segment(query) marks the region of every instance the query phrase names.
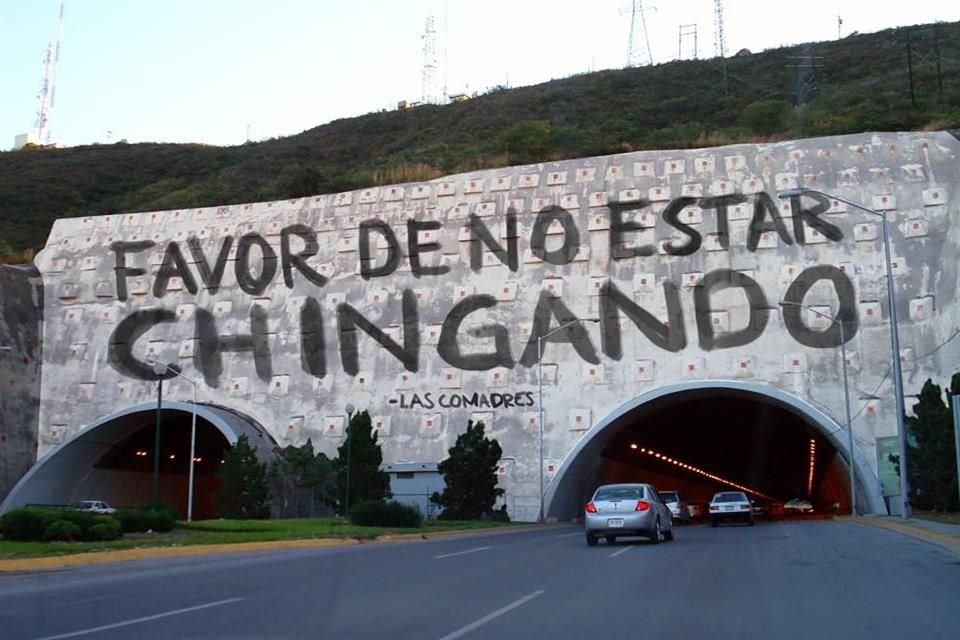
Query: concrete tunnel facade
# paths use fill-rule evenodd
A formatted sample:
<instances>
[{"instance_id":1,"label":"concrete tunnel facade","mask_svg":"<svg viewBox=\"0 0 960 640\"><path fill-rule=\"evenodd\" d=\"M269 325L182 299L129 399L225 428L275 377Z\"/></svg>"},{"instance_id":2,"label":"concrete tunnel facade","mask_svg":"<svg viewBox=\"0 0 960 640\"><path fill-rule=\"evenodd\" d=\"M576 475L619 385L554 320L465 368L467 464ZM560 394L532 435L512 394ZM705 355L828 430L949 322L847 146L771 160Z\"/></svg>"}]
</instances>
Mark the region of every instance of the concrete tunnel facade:
<instances>
[{"instance_id":1,"label":"concrete tunnel facade","mask_svg":"<svg viewBox=\"0 0 960 640\"><path fill-rule=\"evenodd\" d=\"M885 477L885 455L897 434L891 373L890 329L881 219L829 195L851 201L889 217L905 391L916 394L925 380L948 381L958 359L957 197L959 141L946 132L868 134L690 150L639 152L479 171L420 182L282 201L57 220L37 261L44 287L38 462L9 495L2 508L44 499L37 482L49 464L118 414L149 403L157 384L149 358L177 364L198 383L199 402L243 416L274 445L300 444L311 438L318 449L333 456L344 435L347 404L370 411L387 462L439 462L470 420L482 420L505 451L499 477L511 518L532 521L539 514L539 473L544 472L547 516L571 517L570 483L583 476L618 417L665 393L691 388L737 390L801 415L848 460L838 326L809 308L844 322L858 489L865 511L884 512L895 488ZM190 405L191 384L176 377L165 380L166 399ZM543 448L540 454L538 338L548 334L542 354ZM829 194L780 195L801 186ZM811 308L778 306L788 300Z\"/></svg>"}]
</instances>

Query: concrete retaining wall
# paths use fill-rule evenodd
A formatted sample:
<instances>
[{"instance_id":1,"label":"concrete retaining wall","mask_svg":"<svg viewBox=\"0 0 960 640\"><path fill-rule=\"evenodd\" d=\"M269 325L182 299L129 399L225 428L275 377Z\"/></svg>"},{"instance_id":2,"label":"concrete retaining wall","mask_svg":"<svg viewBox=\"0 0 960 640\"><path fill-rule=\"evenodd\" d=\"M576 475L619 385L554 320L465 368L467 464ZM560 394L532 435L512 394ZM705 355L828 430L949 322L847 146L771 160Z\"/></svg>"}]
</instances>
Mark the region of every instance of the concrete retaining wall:
<instances>
[{"instance_id":1,"label":"concrete retaining wall","mask_svg":"<svg viewBox=\"0 0 960 640\"><path fill-rule=\"evenodd\" d=\"M0 265L0 502L13 486L36 461L40 386L41 353L40 336L42 321L42 284L39 273L34 267Z\"/></svg>"},{"instance_id":2,"label":"concrete retaining wall","mask_svg":"<svg viewBox=\"0 0 960 640\"><path fill-rule=\"evenodd\" d=\"M889 133L679 151L643 152L490 170L410 184L276 202L58 220L37 263L45 281L44 359L39 448L41 454L103 415L150 399L156 385L146 357L174 362L202 381L200 399L254 416L282 446L312 438L318 449L334 456L346 423L345 404L371 410L387 461L439 462L470 419L483 420L511 459L501 475L517 519L535 516L538 474L537 337L574 318L601 318L600 324L578 323L544 341L545 467L548 482L583 434L627 400L659 386L689 379L757 380L782 389L844 423L838 327L804 309L780 310L778 300L795 300L845 319L857 445L868 466L876 471L875 438L897 433L890 375L889 315L880 219L829 197L778 198L778 193L796 187L819 188L890 216L906 392L915 393L929 376L944 383L959 362L957 185L959 143L948 133ZM174 378L168 384L170 398L190 400L190 384Z\"/></svg>"}]
</instances>

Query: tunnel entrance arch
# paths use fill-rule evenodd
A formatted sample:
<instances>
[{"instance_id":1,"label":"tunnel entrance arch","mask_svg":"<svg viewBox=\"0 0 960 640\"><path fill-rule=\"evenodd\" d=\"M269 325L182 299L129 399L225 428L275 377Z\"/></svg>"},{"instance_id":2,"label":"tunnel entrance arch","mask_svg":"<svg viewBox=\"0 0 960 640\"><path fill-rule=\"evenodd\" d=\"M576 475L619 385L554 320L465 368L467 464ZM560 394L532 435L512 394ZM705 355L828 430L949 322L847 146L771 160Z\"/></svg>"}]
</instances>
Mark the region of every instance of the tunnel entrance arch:
<instances>
[{"instance_id":1,"label":"tunnel entrance arch","mask_svg":"<svg viewBox=\"0 0 960 640\"><path fill-rule=\"evenodd\" d=\"M546 518L557 520L569 520L579 517L585 498L601 480L605 456L628 433L643 433L645 420L653 416L661 419L671 411L680 412L696 405L718 406L721 401L762 408L785 420L805 425L813 439L829 443L842 464L844 474L848 473L850 457L845 426L837 422L824 411L804 399L769 384L721 379L717 380L699 380L667 385L643 393L623 403L592 426L569 452L546 488L544 499ZM859 448L855 451L855 481L857 493L858 511L870 513L887 513L877 476ZM669 428L686 429L688 425L678 424Z\"/></svg>"},{"instance_id":2,"label":"tunnel entrance arch","mask_svg":"<svg viewBox=\"0 0 960 640\"><path fill-rule=\"evenodd\" d=\"M95 421L44 455L17 484L0 506L0 513L27 504L70 504L83 499L101 499L117 506L136 506L148 502L151 496L156 403L144 403L116 411ZM194 471L194 516L211 516L215 472L224 451L235 444L241 435L246 435L262 461L271 460L276 444L265 429L250 417L221 406L198 403L196 407L197 431ZM164 401L161 406L161 443L160 496L184 516L186 512L190 433L194 405L188 402Z\"/></svg>"}]
</instances>

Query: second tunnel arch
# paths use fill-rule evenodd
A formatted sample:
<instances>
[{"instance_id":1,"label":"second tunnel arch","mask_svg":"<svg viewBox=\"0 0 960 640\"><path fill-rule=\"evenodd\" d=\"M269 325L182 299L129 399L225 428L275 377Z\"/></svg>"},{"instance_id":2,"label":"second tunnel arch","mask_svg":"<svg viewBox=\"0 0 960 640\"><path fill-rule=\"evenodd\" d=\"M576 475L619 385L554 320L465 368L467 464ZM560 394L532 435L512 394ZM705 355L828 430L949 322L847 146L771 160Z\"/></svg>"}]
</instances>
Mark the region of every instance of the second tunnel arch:
<instances>
[{"instance_id":1,"label":"second tunnel arch","mask_svg":"<svg viewBox=\"0 0 960 640\"><path fill-rule=\"evenodd\" d=\"M643 393L624 402L593 425L582 437L566 456L546 488L544 498L544 514L548 520L570 520L580 516L582 494L584 486L595 482L601 462L601 455L622 429L628 416L635 419L663 407L663 403L680 399L707 398L713 394L742 399L775 407L796 416L830 442L848 465L850 458L844 425L831 418L826 412L806 400L772 385L763 383L720 379L705 379L666 385ZM876 474L866 461L865 454L855 445L854 457L857 498L863 512L883 514L887 511Z\"/></svg>"}]
</instances>

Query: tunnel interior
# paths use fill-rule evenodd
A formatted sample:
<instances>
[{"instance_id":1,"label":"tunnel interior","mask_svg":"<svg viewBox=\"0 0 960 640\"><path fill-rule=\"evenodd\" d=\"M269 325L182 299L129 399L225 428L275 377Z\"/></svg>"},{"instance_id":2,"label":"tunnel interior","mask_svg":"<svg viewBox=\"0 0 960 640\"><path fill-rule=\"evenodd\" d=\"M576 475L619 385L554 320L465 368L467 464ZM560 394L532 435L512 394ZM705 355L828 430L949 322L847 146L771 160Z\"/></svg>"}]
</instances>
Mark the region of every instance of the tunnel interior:
<instances>
[{"instance_id":1,"label":"tunnel interior","mask_svg":"<svg viewBox=\"0 0 960 640\"><path fill-rule=\"evenodd\" d=\"M761 395L729 389L699 389L668 394L640 405L616 418L594 438L598 441L578 454L593 460L581 461L580 467L589 471L576 473L581 491L560 492L559 498L576 496L577 505L567 505L567 512L577 512L599 484L622 482L648 482L662 490L679 490L688 502L703 506L715 492L737 487L745 490L769 512L783 516L798 513L783 506L794 499L808 500L816 513L850 512L849 469L845 456L818 427L797 411Z\"/></svg>"},{"instance_id":2,"label":"tunnel interior","mask_svg":"<svg viewBox=\"0 0 960 640\"><path fill-rule=\"evenodd\" d=\"M143 411L123 416L120 434L95 461L85 481L77 488L90 498L106 500L115 506L140 506L152 500L157 428L155 411ZM190 446L192 413L188 411L164 409L161 414L159 460L159 498L185 517L188 498ZM198 416L196 423L196 441L194 455L194 483L193 518L200 519L214 516L213 494L218 486L216 474L230 446L223 434L211 423Z\"/></svg>"}]
</instances>

